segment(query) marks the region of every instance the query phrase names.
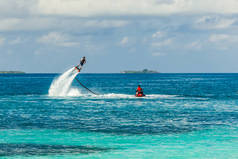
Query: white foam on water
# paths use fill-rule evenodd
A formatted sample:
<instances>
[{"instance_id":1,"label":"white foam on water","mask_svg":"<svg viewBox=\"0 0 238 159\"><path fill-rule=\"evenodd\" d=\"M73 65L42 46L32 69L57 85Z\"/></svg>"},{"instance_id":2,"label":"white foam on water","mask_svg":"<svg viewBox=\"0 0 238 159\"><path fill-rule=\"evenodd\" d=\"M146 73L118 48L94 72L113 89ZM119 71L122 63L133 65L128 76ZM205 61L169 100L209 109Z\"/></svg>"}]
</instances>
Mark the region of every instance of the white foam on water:
<instances>
[{"instance_id":1,"label":"white foam on water","mask_svg":"<svg viewBox=\"0 0 238 159\"><path fill-rule=\"evenodd\" d=\"M155 94L147 95L144 97L137 97L134 95L128 94L124 94L108 93L110 94L95 95L91 95L92 98L96 98L109 99L119 98L122 99L131 99L135 98L136 99L141 98L150 99L154 99L169 98L173 98L177 96L175 95L165 95Z\"/></svg>"},{"instance_id":2,"label":"white foam on water","mask_svg":"<svg viewBox=\"0 0 238 159\"><path fill-rule=\"evenodd\" d=\"M135 96L126 94L122 94L108 93L110 94L105 94L96 96L94 97L103 98L135 98L133 97Z\"/></svg>"},{"instance_id":3,"label":"white foam on water","mask_svg":"<svg viewBox=\"0 0 238 159\"><path fill-rule=\"evenodd\" d=\"M79 89L75 88L70 88L69 92L68 92L67 96L73 96L77 97L78 96L82 96L82 95Z\"/></svg>"},{"instance_id":4,"label":"white foam on water","mask_svg":"<svg viewBox=\"0 0 238 159\"><path fill-rule=\"evenodd\" d=\"M80 91L76 88L71 88L71 85L74 79L77 75L78 73L75 69L74 67L68 70L64 73L55 79L54 80L51 85L49 89L48 94L50 96L79 96L81 95Z\"/></svg>"},{"instance_id":5,"label":"white foam on water","mask_svg":"<svg viewBox=\"0 0 238 159\"><path fill-rule=\"evenodd\" d=\"M144 97L152 99L157 98L173 98L178 96L176 95L171 95L157 94L149 94L151 95L147 95Z\"/></svg>"}]
</instances>

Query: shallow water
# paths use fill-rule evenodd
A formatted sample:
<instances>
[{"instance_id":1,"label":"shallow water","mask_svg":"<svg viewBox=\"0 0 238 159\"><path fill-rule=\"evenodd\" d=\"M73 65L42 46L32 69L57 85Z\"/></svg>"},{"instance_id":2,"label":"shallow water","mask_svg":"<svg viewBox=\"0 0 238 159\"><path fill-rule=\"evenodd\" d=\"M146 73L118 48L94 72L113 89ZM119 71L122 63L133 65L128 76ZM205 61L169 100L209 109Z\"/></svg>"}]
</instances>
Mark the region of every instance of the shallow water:
<instances>
[{"instance_id":1,"label":"shallow water","mask_svg":"<svg viewBox=\"0 0 238 159\"><path fill-rule=\"evenodd\" d=\"M76 91L66 96L49 96L48 91L53 80L58 74L26 74L24 75L0 75L0 158L163 158L215 158L219 159L230 158L238 158L238 74L81 74L76 77L92 90L100 94L98 96L90 94L74 81L71 87ZM142 98L134 97L135 89L139 83L147 96Z\"/></svg>"}]
</instances>

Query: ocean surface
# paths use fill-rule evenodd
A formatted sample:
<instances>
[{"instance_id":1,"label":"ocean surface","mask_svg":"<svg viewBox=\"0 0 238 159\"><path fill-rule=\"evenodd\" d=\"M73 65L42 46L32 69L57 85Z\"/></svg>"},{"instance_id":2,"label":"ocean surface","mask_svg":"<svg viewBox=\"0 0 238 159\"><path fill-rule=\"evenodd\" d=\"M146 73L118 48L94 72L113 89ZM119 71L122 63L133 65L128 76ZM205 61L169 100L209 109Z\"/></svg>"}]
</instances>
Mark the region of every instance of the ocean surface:
<instances>
[{"instance_id":1,"label":"ocean surface","mask_svg":"<svg viewBox=\"0 0 238 159\"><path fill-rule=\"evenodd\" d=\"M91 159L95 158L116 159L128 158L145 159L149 158L154 159L238 159L238 74L162 74L77 74L76 77L87 87L100 95L94 95L78 84L76 80L72 79L72 83L68 83L69 90L62 94L63 88L50 91L52 82L61 75L57 74L0 74L0 158L20 159L25 158L55 159L70 158ZM134 93L139 83L147 96L142 98L135 98Z\"/></svg>"}]
</instances>

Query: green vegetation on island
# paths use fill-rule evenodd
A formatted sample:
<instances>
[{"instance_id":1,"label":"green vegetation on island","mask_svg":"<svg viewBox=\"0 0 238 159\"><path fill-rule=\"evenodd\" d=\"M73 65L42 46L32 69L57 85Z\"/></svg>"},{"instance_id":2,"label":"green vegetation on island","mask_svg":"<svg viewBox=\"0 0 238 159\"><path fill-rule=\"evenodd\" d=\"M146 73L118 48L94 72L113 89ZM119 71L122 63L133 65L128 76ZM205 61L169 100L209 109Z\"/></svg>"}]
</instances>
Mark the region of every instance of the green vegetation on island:
<instances>
[{"instance_id":1,"label":"green vegetation on island","mask_svg":"<svg viewBox=\"0 0 238 159\"><path fill-rule=\"evenodd\" d=\"M121 73L161 73L153 70L144 69L140 71L135 71L131 70L121 71Z\"/></svg>"},{"instance_id":2,"label":"green vegetation on island","mask_svg":"<svg viewBox=\"0 0 238 159\"><path fill-rule=\"evenodd\" d=\"M0 74L24 74L26 72L18 71L0 71Z\"/></svg>"}]
</instances>

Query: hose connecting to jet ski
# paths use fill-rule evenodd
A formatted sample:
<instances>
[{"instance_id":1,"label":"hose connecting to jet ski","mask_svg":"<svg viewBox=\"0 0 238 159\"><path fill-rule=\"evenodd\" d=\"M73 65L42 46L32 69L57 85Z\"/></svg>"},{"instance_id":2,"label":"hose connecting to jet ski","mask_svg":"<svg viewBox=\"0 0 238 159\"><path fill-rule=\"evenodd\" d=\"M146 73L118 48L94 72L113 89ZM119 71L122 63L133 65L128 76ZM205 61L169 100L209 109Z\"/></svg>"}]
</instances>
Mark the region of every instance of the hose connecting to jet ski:
<instances>
[{"instance_id":1,"label":"hose connecting to jet ski","mask_svg":"<svg viewBox=\"0 0 238 159\"><path fill-rule=\"evenodd\" d=\"M85 56L81 58L80 63L79 65L75 66L75 68L79 73L83 67L83 66L86 62L86 60ZM81 83L75 76L75 79L79 84L90 92L95 95L100 95L92 91ZM80 69L79 67L80 65Z\"/></svg>"},{"instance_id":2,"label":"hose connecting to jet ski","mask_svg":"<svg viewBox=\"0 0 238 159\"><path fill-rule=\"evenodd\" d=\"M81 83L76 77L75 79L79 84L90 92L95 95L100 95L92 91Z\"/></svg>"}]
</instances>

